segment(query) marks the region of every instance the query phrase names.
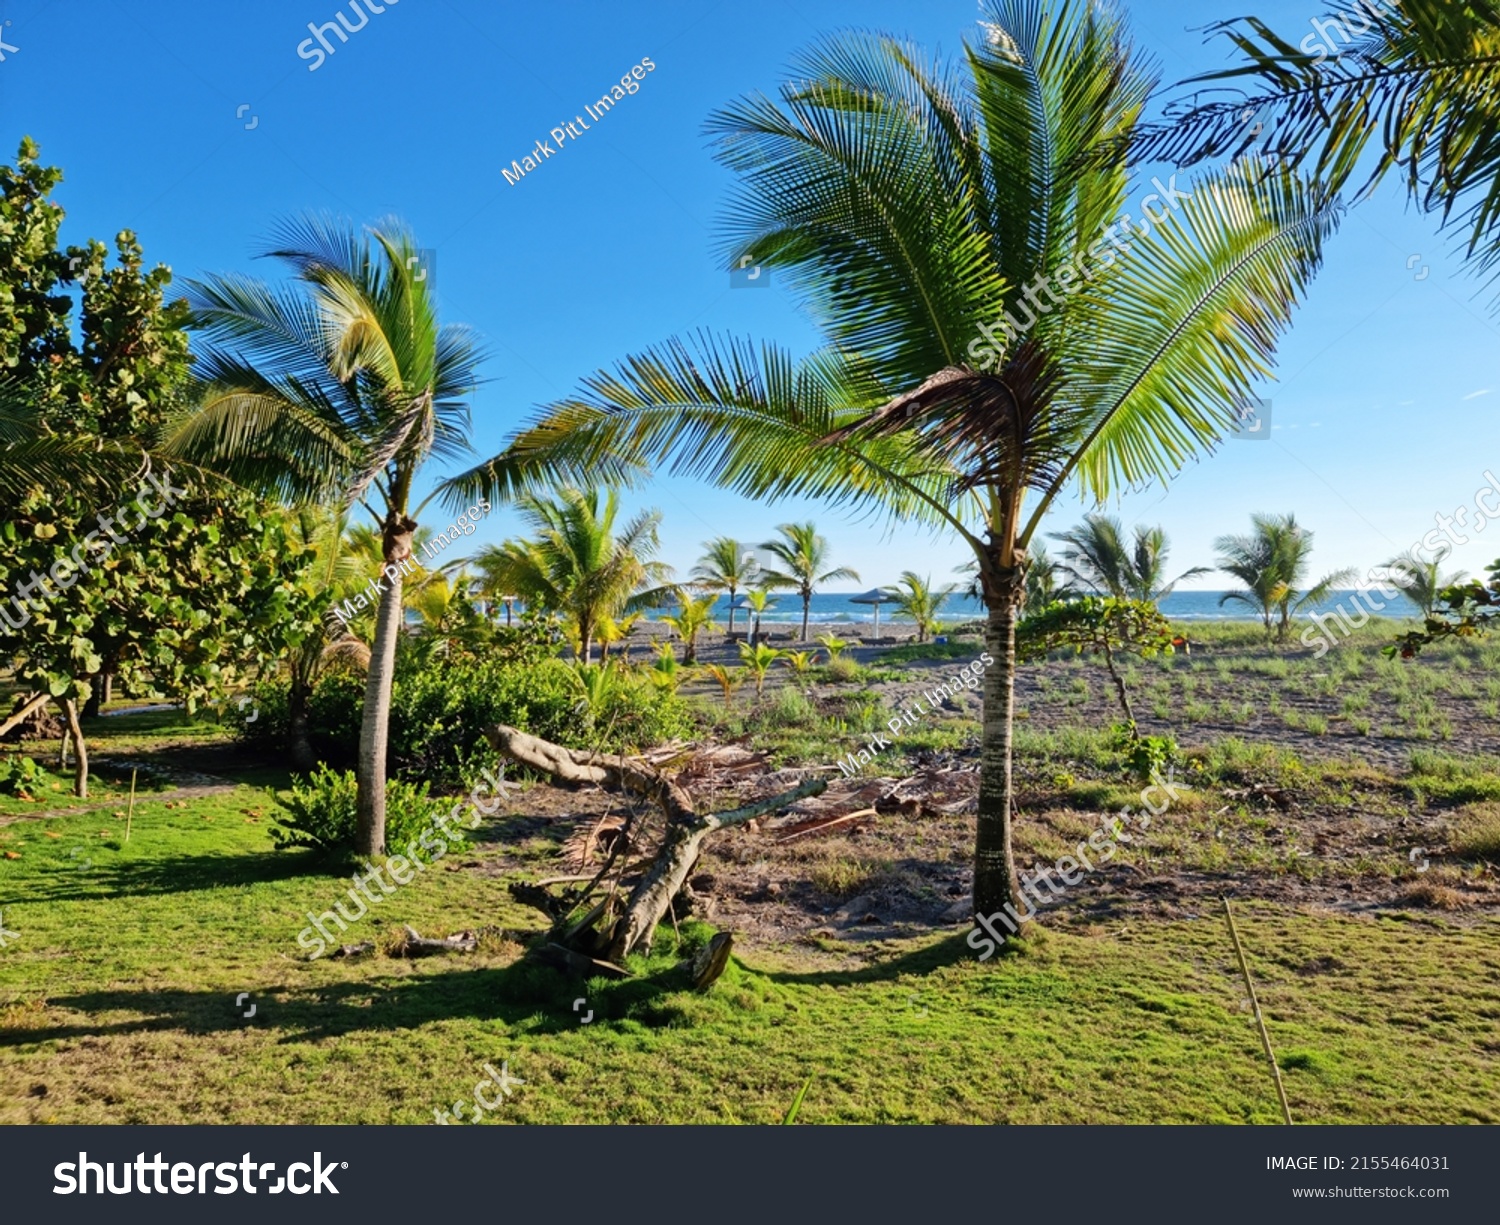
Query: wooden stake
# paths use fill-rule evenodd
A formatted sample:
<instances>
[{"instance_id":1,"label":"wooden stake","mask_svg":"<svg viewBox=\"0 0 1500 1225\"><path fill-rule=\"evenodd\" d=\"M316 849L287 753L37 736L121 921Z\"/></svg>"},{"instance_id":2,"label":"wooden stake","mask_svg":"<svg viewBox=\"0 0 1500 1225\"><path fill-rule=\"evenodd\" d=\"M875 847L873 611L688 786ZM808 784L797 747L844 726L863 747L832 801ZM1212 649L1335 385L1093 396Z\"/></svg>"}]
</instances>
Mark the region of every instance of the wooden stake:
<instances>
[{"instance_id":1,"label":"wooden stake","mask_svg":"<svg viewBox=\"0 0 1500 1225\"><path fill-rule=\"evenodd\" d=\"M1286 1124L1292 1126L1292 1119L1280 1072L1256 996L1246 960L1239 940L1228 898L1224 897L1222 901L1240 967L1242 971L1265 1053L1270 1063L1278 1095Z\"/></svg>"},{"instance_id":2,"label":"wooden stake","mask_svg":"<svg viewBox=\"0 0 1500 1225\"><path fill-rule=\"evenodd\" d=\"M127 829L125 839L126 844L129 841L136 787L136 783L138 768L133 768L130 793L127 814Z\"/></svg>"}]
</instances>

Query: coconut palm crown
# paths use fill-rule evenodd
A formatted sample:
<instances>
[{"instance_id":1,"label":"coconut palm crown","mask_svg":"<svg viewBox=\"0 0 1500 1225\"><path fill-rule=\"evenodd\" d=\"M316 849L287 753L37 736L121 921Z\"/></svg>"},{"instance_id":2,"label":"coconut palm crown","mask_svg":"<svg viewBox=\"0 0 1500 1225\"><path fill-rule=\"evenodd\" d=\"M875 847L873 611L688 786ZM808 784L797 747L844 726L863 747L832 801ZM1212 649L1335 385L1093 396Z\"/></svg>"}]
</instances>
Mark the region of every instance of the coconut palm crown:
<instances>
[{"instance_id":1,"label":"coconut palm crown","mask_svg":"<svg viewBox=\"0 0 1500 1225\"><path fill-rule=\"evenodd\" d=\"M357 764L359 795L358 853L372 855L384 852L385 764L394 658L402 611L402 571L417 526L413 494L418 474L429 458L452 458L468 452L469 397L476 384L480 353L468 328L440 324L432 284L420 270L420 251L408 229L392 219L365 231L333 219L313 217L283 223L265 254L284 263L292 273L290 286L276 287L237 273L189 283L189 300L200 335L197 372L204 384L200 401L177 424L164 450L210 467L238 483L296 502L367 508L381 537L382 572L372 576L380 585Z\"/></svg>"},{"instance_id":2,"label":"coconut palm crown","mask_svg":"<svg viewBox=\"0 0 1500 1225\"><path fill-rule=\"evenodd\" d=\"M1138 219L1126 152L1153 83L1114 8L1097 3L987 0L979 33L952 64L885 36L840 34L802 55L776 100L755 94L710 119L719 160L739 176L722 244L727 267L749 253L803 300L829 344L801 360L777 346L712 336L670 340L592 375L515 439L506 460L574 464L620 456L763 498L807 497L957 536L975 552L994 666L986 669L974 884L977 912L1022 904L1011 845L1014 633L1031 544L1043 516L1066 486L1094 499L1169 476L1233 431L1236 404L1271 367L1276 342L1314 271L1339 211L1304 182L1261 166L1234 167L1158 193L1157 219ZM482 468L455 482L467 495L489 488Z\"/></svg>"},{"instance_id":3,"label":"coconut palm crown","mask_svg":"<svg viewBox=\"0 0 1500 1225\"><path fill-rule=\"evenodd\" d=\"M1128 545L1119 519L1100 513L1085 515L1082 524L1066 532L1052 534L1052 538L1065 545L1059 571L1086 589L1098 594L1155 604L1170 594L1183 579L1211 572L1207 567L1193 567L1170 580L1165 579L1166 561L1171 546L1163 528L1136 525Z\"/></svg>"}]
</instances>

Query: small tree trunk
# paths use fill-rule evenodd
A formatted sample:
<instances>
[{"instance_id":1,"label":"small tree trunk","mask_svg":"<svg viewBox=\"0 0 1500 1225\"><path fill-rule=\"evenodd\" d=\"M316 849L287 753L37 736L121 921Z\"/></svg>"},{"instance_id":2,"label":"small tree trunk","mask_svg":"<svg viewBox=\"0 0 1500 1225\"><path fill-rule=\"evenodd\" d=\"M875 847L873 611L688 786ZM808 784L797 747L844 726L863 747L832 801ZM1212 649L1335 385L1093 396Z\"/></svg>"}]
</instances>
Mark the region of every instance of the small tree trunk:
<instances>
[{"instance_id":1,"label":"small tree trunk","mask_svg":"<svg viewBox=\"0 0 1500 1225\"><path fill-rule=\"evenodd\" d=\"M357 765L358 795L356 853L368 857L385 854L385 801L389 719L396 649L399 636L403 631L400 563L410 556L410 541L417 524L407 516L389 519L383 531L383 555L387 562L380 579L386 587L381 597L367 678Z\"/></svg>"},{"instance_id":2,"label":"small tree trunk","mask_svg":"<svg viewBox=\"0 0 1500 1225\"><path fill-rule=\"evenodd\" d=\"M107 668L90 679L90 695L86 702L82 712L83 717L96 718L102 713L102 707L110 701L112 696L112 674Z\"/></svg>"},{"instance_id":3,"label":"small tree trunk","mask_svg":"<svg viewBox=\"0 0 1500 1225\"><path fill-rule=\"evenodd\" d=\"M294 676L288 696L288 752L293 765L300 770L310 770L316 765L316 757L310 739L310 720L309 705L312 688L299 678Z\"/></svg>"},{"instance_id":4,"label":"small tree trunk","mask_svg":"<svg viewBox=\"0 0 1500 1225\"><path fill-rule=\"evenodd\" d=\"M990 597L986 640L996 664L985 673L980 778L974 872L973 901L976 913L988 915L1003 909L1006 904L1022 905L1013 853L1011 816L1014 800L1012 745L1015 700L1014 685L1016 666L1015 633L1018 607L1013 592Z\"/></svg>"},{"instance_id":5,"label":"small tree trunk","mask_svg":"<svg viewBox=\"0 0 1500 1225\"><path fill-rule=\"evenodd\" d=\"M58 703L62 710L74 747L75 771L75 795L79 798L88 798L88 762L86 742L82 732L77 705L72 697L58 699Z\"/></svg>"},{"instance_id":6,"label":"small tree trunk","mask_svg":"<svg viewBox=\"0 0 1500 1225\"><path fill-rule=\"evenodd\" d=\"M1106 634L1101 641L1106 666L1115 686L1119 702L1132 733L1134 737L1136 725L1125 685L1116 668Z\"/></svg>"},{"instance_id":7,"label":"small tree trunk","mask_svg":"<svg viewBox=\"0 0 1500 1225\"><path fill-rule=\"evenodd\" d=\"M803 597L804 613L802 621L801 636L801 641L805 643L808 639L810 611L810 593L804 593Z\"/></svg>"},{"instance_id":8,"label":"small tree trunk","mask_svg":"<svg viewBox=\"0 0 1500 1225\"><path fill-rule=\"evenodd\" d=\"M735 606L736 588L731 584L728 593L730 602L729 606L728 623L727 633L732 636L734 629Z\"/></svg>"}]
</instances>

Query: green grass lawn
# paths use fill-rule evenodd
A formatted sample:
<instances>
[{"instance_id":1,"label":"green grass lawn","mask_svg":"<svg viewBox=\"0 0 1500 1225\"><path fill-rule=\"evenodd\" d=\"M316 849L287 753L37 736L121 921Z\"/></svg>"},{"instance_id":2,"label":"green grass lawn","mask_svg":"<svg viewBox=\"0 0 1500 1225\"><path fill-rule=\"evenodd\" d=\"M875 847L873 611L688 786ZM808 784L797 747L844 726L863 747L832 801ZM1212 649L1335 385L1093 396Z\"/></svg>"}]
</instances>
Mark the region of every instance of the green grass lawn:
<instances>
[{"instance_id":1,"label":"green grass lawn","mask_svg":"<svg viewBox=\"0 0 1500 1225\"><path fill-rule=\"evenodd\" d=\"M430 936L496 924L516 939L488 939L475 954L407 961L380 956L309 962L295 940L309 910L325 911L348 884L298 853L272 851L267 833L272 809L264 792L246 787L179 806L138 799L130 843L110 810L0 827L0 898L6 945L0 952L0 1123L421 1123L472 1093L486 1063L522 1081L490 1118L502 1122L778 1122L807 1078L813 1078L798 1122L1278 1122L1279 1109L1218 908L1181 920L1123 919L1086 929L1038 931L1021 953L979 965L959 937L932 937L827 955L806 947L746 951L707 994L695 994L670 972L672 936L664 934L651 980L577 982L518 958L539 917L510 900L484 841L433 866L351 929L345 940L377 939L402 922ZM1236 910L1297 1122L1500 1123L1500 920L1458 926L1432 915L1357 916L1241 902Z\"/></svg>"}]
</instances>

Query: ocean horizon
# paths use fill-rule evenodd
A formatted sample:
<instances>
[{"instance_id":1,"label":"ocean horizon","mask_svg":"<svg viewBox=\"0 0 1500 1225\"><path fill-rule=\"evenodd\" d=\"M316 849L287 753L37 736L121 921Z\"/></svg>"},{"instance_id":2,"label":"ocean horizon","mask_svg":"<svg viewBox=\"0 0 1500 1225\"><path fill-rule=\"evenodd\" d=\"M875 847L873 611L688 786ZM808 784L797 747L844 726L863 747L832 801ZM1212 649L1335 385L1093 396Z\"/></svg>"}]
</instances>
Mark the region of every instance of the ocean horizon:
<instances>
[{"instance_id":1,"label":"ocean horizon","mask_svg":"<svg viewBox=\"0 0 1500 1225\"><path fill-rule=\"evenodd\" d=\"M1223 591L1171 592L1159 605L1164 616L1175 621L1259 622L1260 617L1257 611L1235 601L1220 607ZM818 592L811 599L809 620L811 624L866 623L873 620L872 606L850 602L859 592ZM943 603L938 620L950 624L983 618L986 614L981 602L956 593ZM781 595L773 600L774 608L762 616L763 624L801 623L802 612L801 600L794 595ZM1298 615L1304 620L1310 612L1328 613L1341 604L1349 610L1356 589L1332 591L1327 599L1304 610ZM1414 604L1402 597L1387 602L1388 608L1378 615L1401 619L1415 619L1419 614ZM889 603L880 607L881 623L911 624L911 619ZM722 625L728 622L729 599L721 595L714 603L713 621ZM646 611L645 618L654 621L672 613L671 607ZM735 621L737 627L745 621L745 610L736 610Z\"/></svg>"}]
</instances>

